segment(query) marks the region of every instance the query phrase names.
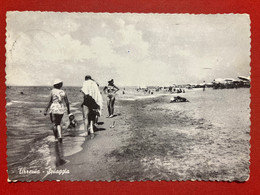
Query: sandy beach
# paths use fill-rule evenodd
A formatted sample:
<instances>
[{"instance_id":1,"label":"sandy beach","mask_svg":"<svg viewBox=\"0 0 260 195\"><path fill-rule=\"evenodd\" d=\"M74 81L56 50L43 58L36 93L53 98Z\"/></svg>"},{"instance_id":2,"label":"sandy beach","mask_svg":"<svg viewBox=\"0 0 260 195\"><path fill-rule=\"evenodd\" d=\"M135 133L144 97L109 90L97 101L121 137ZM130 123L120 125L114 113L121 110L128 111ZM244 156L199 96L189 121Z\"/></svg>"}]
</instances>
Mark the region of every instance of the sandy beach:
<instances>
[{"instance_id":1,"label":"sandy beach","mask_svg":"<svg viewBox=\"0 0 260 195\"><path fill-rule=\"evenodd\" d=\"M196 100L195 92L184 95L192 101L188 103L169 104L169 95L161 95L151 98L144 98L136 99L135 101L121 98L117 99L115 110L116 116L113 118L106 118L107 114L106 107L103 110L102 117L99 119L100 125L97 125L94 137L88 136L82 146L82 151L73 155L63 158L68 162L56 168L60 170L69 170L69 174L60 175L54 174L49 174L44 180L65 180L78 181L93 180L97 181L126 180L138 181L149 180L203 180L244 181L248 179L249 169L249 120L243 116L239 119L236 114L228 118L219 116L212 117L202 108L208 104ZM241 114L240 106L231 112ZM213 107L208 112L218 112ZM244 101L249 101L246 97Z\"/></svg>"}]
</instances>

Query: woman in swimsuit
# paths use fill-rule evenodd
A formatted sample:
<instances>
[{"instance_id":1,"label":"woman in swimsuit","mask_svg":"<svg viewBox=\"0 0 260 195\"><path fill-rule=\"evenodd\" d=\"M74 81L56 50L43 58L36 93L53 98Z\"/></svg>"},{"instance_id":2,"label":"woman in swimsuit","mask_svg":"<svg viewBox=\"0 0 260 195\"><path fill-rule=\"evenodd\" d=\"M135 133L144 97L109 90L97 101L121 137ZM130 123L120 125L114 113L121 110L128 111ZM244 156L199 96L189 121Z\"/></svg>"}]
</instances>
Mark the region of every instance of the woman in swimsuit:
<instances>
[{"instance_id":1,"label":"woman in swimsuit","mask_svg":"<svg viewBox=\"0 0 260 195\"><path fill-rule=\"evenodd\" d=\"M115 96L116 92L120 89L114 85L114 81L113 79L109 81L108 82L108 86L106 86L103 90L107 95L107 99L108 115L109 113L108 118L112 118L114 116L114 112Z\"/></svg>"},{"instance_id":2,"label":"woman in swimsuit","mask_svg":"<svg viewBox=\"0 0 260 195\"><path fill-rule=\"evenodd\" d=\"M61 144L62 140L62 135L61 122L63 115L66 111L64 104L65 102L67 109L67 113L70 114L70 110L69 103L66 93L62 90L61 89L63 83L60 79L56 79L53 84L53 88L54 87L51 91L50 100L48 104L44 113L44 115L47 115L47 111L50 109L49 114L50 112L50 117L51 121L53 124L53 130L55 138L55 141L59 141Z\"/></svg>"}]
</instances>

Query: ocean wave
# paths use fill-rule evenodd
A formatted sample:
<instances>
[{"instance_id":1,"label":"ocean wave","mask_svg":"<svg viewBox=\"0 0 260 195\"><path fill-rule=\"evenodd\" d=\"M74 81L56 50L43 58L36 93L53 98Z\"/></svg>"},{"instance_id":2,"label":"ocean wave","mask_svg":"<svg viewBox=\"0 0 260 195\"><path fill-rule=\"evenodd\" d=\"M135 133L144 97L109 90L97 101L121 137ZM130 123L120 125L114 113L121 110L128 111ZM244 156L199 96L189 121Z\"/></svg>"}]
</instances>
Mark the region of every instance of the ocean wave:
<instances>
[{"instance_id":1,"label":"ocean wave","mask_svg":"<svg viewBox=\"0 0 260 195\"><path fill-rule=\"evenodd\" d=\"M5 105L8 106L9 106L13 104L13 102L9 102Z\"/></svg>"},{"instance_id":2,"label":"ocean wave","mask_svg":"<svg viewBox=\"0 0 260 195\"><path fill-rule=\"evenodd\" d=\"M26 101L12 100L12 101L7 103L6 105L9 106L15 103L15 104L19 103L20 104L34 104L45 103L46 105L46 101Z\"/></svg>"}]
</instances>

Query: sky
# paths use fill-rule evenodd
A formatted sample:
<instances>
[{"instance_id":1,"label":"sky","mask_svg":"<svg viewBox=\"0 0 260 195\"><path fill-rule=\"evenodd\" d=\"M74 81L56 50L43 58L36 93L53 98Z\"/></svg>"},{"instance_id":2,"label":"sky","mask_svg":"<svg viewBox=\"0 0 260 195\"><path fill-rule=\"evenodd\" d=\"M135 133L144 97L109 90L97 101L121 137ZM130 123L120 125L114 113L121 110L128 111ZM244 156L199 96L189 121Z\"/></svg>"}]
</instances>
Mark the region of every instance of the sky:
<instances>
[{"instance_id":1,"label":"sky","mask_svg":"<svg viewBox=\"0 0 260 195\"><path fill-rule=\"evenodd\" d=\"M106 85L108 80L114 79L116 85L121 86L168 86L174 84L190 84L206 82L210 82L217 78L236 78L240 75L245 76L250 76L250 20L248 14L214 14L210 15L178 14L156 14L116 13L112 14L104 13L71 13L49 12L7 12L6 55L6 85L39 86L50 86L56 78L62 79L65 86L80 86L84 80L85 75L90 75L102 86Z\"/></svg>"}]
</instances>

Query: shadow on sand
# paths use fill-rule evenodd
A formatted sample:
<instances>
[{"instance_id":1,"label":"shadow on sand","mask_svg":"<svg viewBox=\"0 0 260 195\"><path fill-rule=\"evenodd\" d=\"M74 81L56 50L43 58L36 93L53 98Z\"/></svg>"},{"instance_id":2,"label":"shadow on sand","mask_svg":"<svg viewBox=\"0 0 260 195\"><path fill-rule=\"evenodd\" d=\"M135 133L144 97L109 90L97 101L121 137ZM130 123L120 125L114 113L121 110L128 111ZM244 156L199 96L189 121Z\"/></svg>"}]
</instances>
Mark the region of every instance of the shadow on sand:
<instances>
[{"instance_id":1,"label":"shadow on sand","mask_svg":"<svg viewBox=\"0 0 260 195\"><path fill-rule=\"evenodd\" d=\"M101 131L103 131L107 129L105 128L100 128L94 125L94 132ZM103 122L103 124L104 124L104 123Z\"/></svg>"},{"instance_id":2,"label":"shadow on sand","mask_svg":"<svg viewBox=\"0 0 260 195\"><path fill-rule=\"evenodd\" d=\"M117 113L119 114L115 114L111 117L108 118L113 118L119 116L121 116L121 113Z\"/></svg>"}]
</instances>

